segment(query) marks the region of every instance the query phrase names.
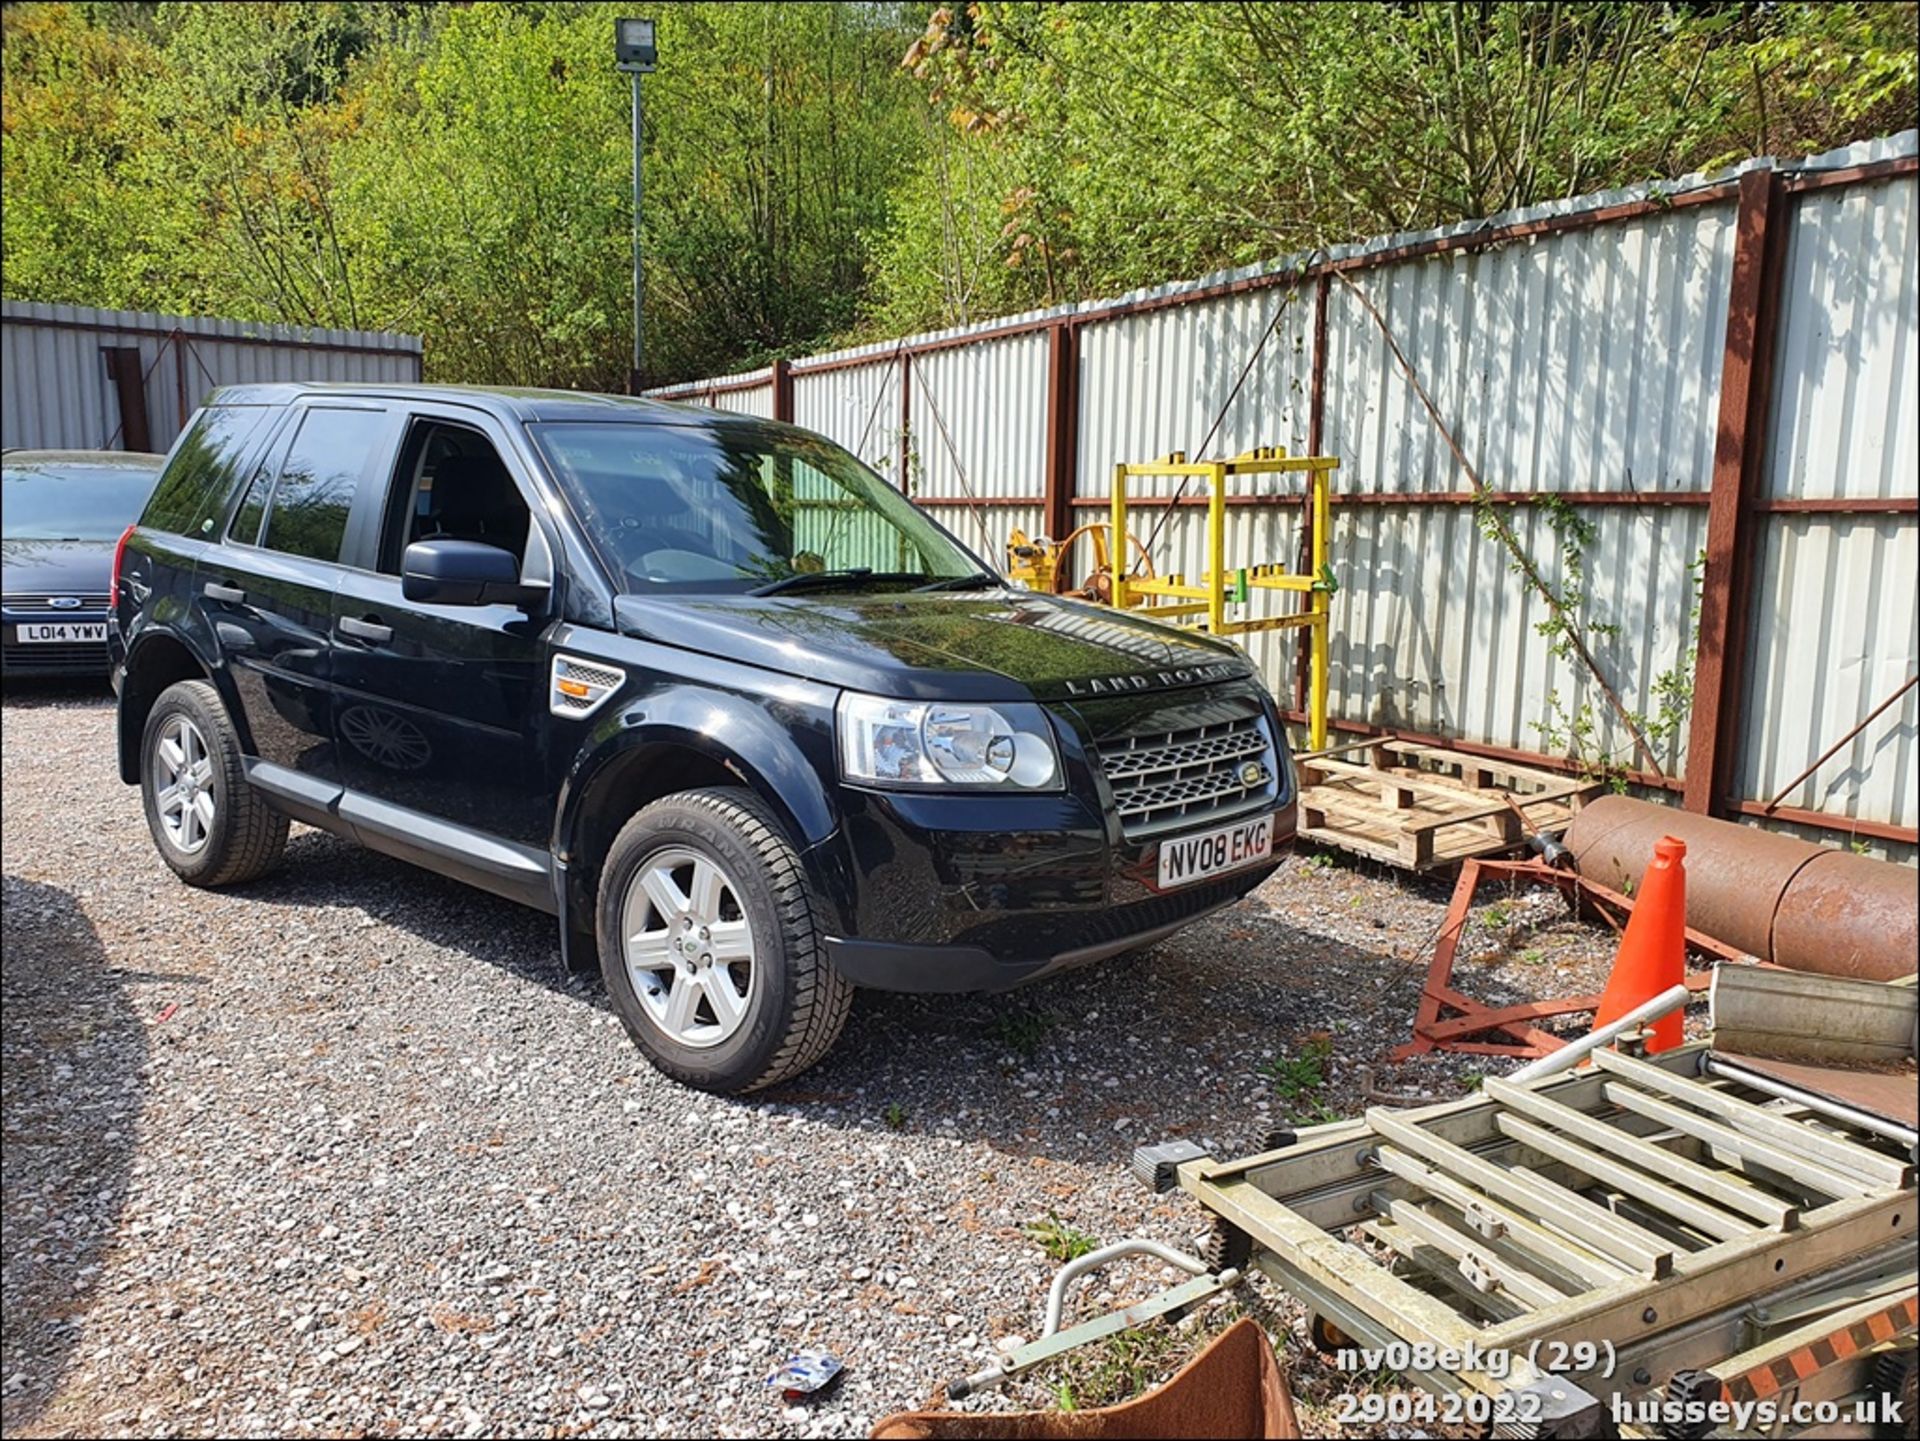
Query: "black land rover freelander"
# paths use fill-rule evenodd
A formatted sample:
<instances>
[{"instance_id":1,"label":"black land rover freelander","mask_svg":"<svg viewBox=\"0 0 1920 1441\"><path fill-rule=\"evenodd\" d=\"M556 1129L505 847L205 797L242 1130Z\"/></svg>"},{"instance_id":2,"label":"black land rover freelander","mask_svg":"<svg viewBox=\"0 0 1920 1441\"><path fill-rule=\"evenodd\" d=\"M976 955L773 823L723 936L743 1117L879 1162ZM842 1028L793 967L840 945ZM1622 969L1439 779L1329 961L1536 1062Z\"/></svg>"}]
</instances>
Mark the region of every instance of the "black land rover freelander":
<instances>
[{"instance_id":1,"label":"black land rover freelander","mask_svg":"<svg viewBox=\"0 0 1920 1441\"><path fill-rule=\"evenodd\" d=\"M1226 643L1122 613L1009 588L976 556L860 462L820 436L779 424L638 400L560 392L267 385L217 391L176 444L151 502L116 554L111 625L121 777L141 786L151 833L165 862L191 885L240 883L276 865L293 819L556 914L566 964L599 967L627 1028L657 1067L691 1086L740 1092L787 1079L824 1055L843 1025L854 986L937 992L990 991L1141 946L1243 895L1270 873L1294 837L1294 782L1275 708L1241 653Z\"/></svg>"}]
</instances>

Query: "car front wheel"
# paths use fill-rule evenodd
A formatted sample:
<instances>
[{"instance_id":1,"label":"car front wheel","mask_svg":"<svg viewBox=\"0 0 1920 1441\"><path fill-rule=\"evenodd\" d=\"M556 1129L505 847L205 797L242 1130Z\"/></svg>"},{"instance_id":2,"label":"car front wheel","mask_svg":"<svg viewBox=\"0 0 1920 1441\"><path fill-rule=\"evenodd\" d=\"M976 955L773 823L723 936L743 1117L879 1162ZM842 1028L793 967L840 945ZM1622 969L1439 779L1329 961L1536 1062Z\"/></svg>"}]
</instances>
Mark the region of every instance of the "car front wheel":
<instances>
[{"instance_id":1,"label":"car front wheel","mask_svg":"<svg viewBox=\"0 0 1920 1441\"><path fill-rule=\"evenodd\" d=\"M829 964L815 923L797 854L769 809L747 790L713 789L681 793L653 803L635 814L614 840L602 869L597 910L598 947L608 991L630 1034L658 1070L694 1088L733 1095L775 1085L810 1067L830 1049L846 1021L853 988Z\"/></svg>"}]
</instances>

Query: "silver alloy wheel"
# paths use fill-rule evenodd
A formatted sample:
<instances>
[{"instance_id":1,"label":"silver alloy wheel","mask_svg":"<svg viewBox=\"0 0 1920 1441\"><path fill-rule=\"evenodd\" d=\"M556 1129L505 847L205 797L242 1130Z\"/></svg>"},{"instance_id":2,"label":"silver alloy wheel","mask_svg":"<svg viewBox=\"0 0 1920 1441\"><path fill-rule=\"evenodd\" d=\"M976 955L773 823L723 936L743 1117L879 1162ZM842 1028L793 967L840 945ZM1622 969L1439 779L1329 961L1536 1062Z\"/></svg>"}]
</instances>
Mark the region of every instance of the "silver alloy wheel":
<instances>
[{"instance_id":1,"label":"silver alloy wheel","mask_svg":"<svg viewBox=\"0 0 1920 1441\"><path fill-rule=\"evenodd\" d=\"M685 848L669 848L645 857L630 881L622 905L623 957L631 985L650 1021L675 1043L694 1048L712 1047L730 1038L746 1019L754 987L754 946L751 926L734 883L711 858Z\"/></svg>"},{"instance_id":2,"label":"silver alloy wheel","mask_svg":"<svg viewBox=\"0 0 1920 1441\"><path fill-rule=\"evenodd\" d=\"M158 736L153 757L156 773L155 801L167 843L182 855L196 854L208 844L216 816L213 788L213 766L209 749L201 732L188 715L177 713L167 717Z\"/></svg>"}]
</instances>

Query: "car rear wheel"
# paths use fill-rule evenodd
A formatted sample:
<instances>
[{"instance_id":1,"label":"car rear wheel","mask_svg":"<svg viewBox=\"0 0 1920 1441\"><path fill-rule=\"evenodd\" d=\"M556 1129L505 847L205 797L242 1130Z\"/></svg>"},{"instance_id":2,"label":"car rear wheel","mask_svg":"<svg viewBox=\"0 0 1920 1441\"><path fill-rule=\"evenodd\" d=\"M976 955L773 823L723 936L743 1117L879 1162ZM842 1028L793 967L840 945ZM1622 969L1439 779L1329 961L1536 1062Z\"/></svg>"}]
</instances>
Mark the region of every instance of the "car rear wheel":
<instances>
[{"instance_id":1,"label":"car rear wheel","mask_svg":"<svg viewBox=\"0 0 1920 1441\"><path fill-rule=\"evenodd\" d=\"M733 1095L777 1084L814 1065L837 1040L851 1004L852 987L830 967L816 927L797 855L767 806L744 790L712 789L679 793L651 804L632 817L613 842L602 869L597 910L598 947L608 991L629 1032L657 1069L686 1085Z\"/></svg>"},{"instance_id":2,"label":"car rear wheel","mask_svg":"<svg viewBox=\"0 0 1920 1441\"><path fill-rule=\"evenodd\" d=\"M148 715L142 741L142 793L148 824L163 860L188 884L211 887L248 882L278 865L288 835L288 821L247 784L239 740L216 689L206 681L178 681L163 692Z\"/></svg>"}]
</instances>

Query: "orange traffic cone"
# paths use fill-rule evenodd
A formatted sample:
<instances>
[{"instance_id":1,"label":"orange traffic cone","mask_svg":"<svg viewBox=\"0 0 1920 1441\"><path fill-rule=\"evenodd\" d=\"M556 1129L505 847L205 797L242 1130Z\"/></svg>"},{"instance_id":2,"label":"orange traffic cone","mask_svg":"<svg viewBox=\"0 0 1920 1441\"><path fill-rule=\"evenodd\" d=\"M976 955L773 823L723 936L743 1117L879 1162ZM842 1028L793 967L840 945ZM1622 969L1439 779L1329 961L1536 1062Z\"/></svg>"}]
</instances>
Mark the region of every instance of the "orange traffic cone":
<instances>
[{"instance_id":1,"label":"orange traffic cone","mask_svg":"<svg viewBox=\"0 0 1920 1441\"><path fill-rule=\"evenodd\" d=\"M1668 835L1655 842L1654 857L1644 873L1612 972L1593 1021L1596 1030L1685 980L1685 843ZM1684 1039L1682 1012L1675 1010L1651 1025L1647 1048L1650 1053L1679 1047Z\"/></svg>"}]
</instances>

